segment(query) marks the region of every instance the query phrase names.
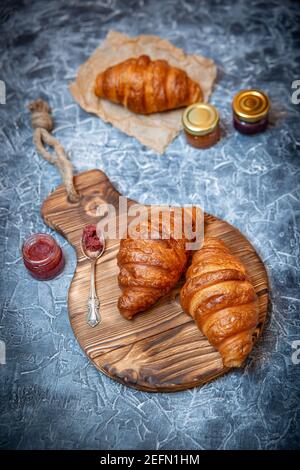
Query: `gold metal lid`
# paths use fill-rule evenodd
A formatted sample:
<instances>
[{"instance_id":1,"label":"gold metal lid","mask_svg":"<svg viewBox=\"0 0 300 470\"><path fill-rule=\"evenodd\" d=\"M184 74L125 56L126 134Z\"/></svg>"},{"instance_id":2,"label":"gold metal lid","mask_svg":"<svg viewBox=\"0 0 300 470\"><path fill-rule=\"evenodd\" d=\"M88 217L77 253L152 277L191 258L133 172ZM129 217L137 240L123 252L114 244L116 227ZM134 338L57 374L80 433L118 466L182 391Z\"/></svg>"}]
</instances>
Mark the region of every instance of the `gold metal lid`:
<instances>
[{"instance_id":1,"label":"gold metal lid","mask_svg":"<svg viewBox=\"0 0 300 470\"><path fill-rule=\"evenodd\" d=\"M256 89L251 89L247 90L243 90L236 94L233 100L232 105L233 110L236 115L242 120L249 122L254 122L258 121L263 118L268 114L270 103L269 99L267 95L261 91Z\"/></svg>"},{"instance_id":2,"label":"gold metal lid","mask_svg":"<svg viewBox=\"0 0 300 470\"><path fill-rule=\"evenodd\" d=\"M182 121L184 128L189 134L196 135L204 135L208 134L214 130L218 124L219 120L219 114L216 108L209 104L200 103L196 103L186 108L184 112L182 117Z\"/></svg>"}]
</instances>

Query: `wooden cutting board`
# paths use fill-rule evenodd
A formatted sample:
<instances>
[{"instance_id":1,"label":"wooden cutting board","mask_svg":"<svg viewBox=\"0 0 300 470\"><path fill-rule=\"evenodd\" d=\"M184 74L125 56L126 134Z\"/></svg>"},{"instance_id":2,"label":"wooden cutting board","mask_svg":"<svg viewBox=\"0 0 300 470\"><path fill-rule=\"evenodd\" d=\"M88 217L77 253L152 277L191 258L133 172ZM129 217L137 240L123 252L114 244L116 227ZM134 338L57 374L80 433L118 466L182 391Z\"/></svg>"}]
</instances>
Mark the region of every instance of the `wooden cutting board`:
<instances>
[{"instance_id":1,"label":"wooden cutting board","mask_svg":"<svg viewBox=\"0 0 300 470\"><path fill-rule=\"evenodd\" d=\"M75 335L84 352L98 369L115 380L138 389L148 391L168 392L186 389L205 383L228 371L222 364L221 356L208 342L195 325L192 319L182 311L178 298L178 287L168 296L160 300L153 308L139 315L132 321L125 320L118 312L117 302L120 292L117 281L118 269L116 259L119 246L119 241L109 240L104 254L98 261L96 275L96 290L101 303L102 322L92 329L86 322L90 264L81 254L80 243L83 227L88 224L98 222L96 210L100 203L107 202L118 208L119 195L104 173L97 169L79 174L75 178L75 185L82 197L79 203L72 204L68 201L64 186L58 187L45 201L41 209L42 217L49 226L63 235L75 248L77 256L77 267L69 290L68 299L69 318ZM205 213L205 235L219 237L225 242L235 255L238 255L245 264L259 299L260 331L266 318L268 299L268 280L265 268L260 258L248 240L235 228L229 224Z\"/></svg>"}]
</instances>

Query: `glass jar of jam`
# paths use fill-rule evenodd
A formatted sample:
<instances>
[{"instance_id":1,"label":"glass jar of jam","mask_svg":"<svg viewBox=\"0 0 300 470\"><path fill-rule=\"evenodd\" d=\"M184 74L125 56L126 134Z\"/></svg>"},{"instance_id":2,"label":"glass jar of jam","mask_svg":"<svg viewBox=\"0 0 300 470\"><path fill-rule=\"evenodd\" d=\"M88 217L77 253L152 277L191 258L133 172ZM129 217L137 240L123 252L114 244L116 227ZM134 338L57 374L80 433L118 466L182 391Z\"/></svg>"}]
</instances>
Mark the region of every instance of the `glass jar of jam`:
<instances>
[{"instance_id":1,"label":"glass jar of jam","mask_svg":"<svg viewBox=\"0 0 300 470\"><path fill-rule=\"evenodd\" d=\"M38 233L30 236L24 242L22 249L23 261L25 266L33 277L39 280L48 280L53 278L62 272L65 262L63 254L61 249L52 236L46 234Z\"/></svg>"},{"instance_id":2,"label":"glass jar of jam","mask_svg":"<svg viewBox=\"0 0 300 470\"><path fill-rule=\"evenodd\" d=\"M216 108L209 104L198 103L188 106L183 114L182 121L187 142L194 147L202 149L208 148L217 143L220 138L219 114Z\"/></svg>"},{"instance_id":3,"label":"glass jar of jam","mask_svg":"<svg viewBox=\"0 0 300 470\"><path fill-rule=\"evenodd\" d=\"M248 134L249 135L264 131L268 124L268 114L270 106L270 101L266 94L259 90L255 89L250 89L248 90L243 90L236 94L233 100L232 106L233 112L233 122L235 129L244 134Z\"/></svg>"}]
</instances>

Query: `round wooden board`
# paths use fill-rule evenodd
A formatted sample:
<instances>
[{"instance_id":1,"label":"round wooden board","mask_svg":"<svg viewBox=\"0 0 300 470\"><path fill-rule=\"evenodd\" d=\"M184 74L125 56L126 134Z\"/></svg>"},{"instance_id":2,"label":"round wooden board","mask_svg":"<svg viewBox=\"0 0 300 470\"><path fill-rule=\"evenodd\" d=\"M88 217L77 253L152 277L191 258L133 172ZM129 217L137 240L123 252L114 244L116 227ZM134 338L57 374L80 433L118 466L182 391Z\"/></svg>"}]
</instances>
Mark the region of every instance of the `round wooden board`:
<instances>
[{"instance_id":1,"label":"round wooden board","mask_svg":"<svg viewBox=\"0 0 300 470\"><path fill-rule=\"evenodd\" d=\"M179 286L168 296L162 299L151 309L138 315L131 322L125 319L118 313L117 302L120 292L117 281L118 269L116 259L119 246L119 241L108 240L106 251L97 264L96 279L96 290L101 303L102 323L93 328L86 324L87 301L89 290L89 277L90 263L81 255L80 242L83 227L89 223L96 223L99 219L95 212L100 202L108 202L118 208L119 195L103 172L95 169L75 176L75 183L82 196L80 203L72 204L68 202L64 186L58 187L44 202L41 212L46 223L59 232L74 246L77 254L77 267L69 290L68 301L70 321L75 335L84 352L97 368L112 378L122 383L144 391L171 392L191 388L207 382L228 371L223 365L220 355L208 342L198 329L191 318L183 312L178 299ZM259 299L259 316L261 329L266 318L268 299L268 280L265 268L260 258L248 240L235 228L229 224L205 213L205 235L219 237L242 260L246 267Z\"/></svg>"}]
</instances>

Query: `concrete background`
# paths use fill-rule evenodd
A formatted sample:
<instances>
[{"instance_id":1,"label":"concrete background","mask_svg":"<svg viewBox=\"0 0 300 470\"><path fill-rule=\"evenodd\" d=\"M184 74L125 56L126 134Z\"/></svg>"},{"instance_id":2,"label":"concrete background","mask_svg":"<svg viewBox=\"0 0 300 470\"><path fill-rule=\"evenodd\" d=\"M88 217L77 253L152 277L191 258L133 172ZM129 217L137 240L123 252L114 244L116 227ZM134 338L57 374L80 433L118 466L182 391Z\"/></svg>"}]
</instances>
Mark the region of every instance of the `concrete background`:
<instances>
[{"instance_id":1,"label":"concrete background","mask_svg":"<svg viewBox=\"0 0 300 470\"><path fill-rule=\"evenodd\" d=\"M299 184L300 106L291 103L292 81L300 78L299 3L273 0L266 5L260 1L126 1L117 0L87 1L37 1L1 2L0 13L0 79L5 81L7 90L6 105L0 105L0 262L1 290L0 339L6 343L6 365L0 365L0 448L23 449L271 449L298 448L300 435L300 366L292 362L293 341L300 340L299 299ZM36 155L32 142L32 131L26 104L39 96L47 99L52 106L56 124L55 134L68 151L77 171L95 168L103 169L121 193L142 202L183 204L204 202L205 210L234 224L250 239L266 264L272 289L272 309L263 337L252 353L244 370L234 371L206 386L177 394L146 394L127 388L98 373L83 354L72 333L67 316L66 295L75 265L74 251L58 234L53 235L62 245L67 261L64 273L56 280L38 283L25 272L20 255L21 243L29 233L41 231L52 233L42 222L39 212L41 202L60 182L58 171ZM188 147L182 134L169 147L163 156L159 156L101 120L84 112L73 101L68 90L68 82L74 79L78 67L103 40L110 28L134 35L146 33L161 35L186 51L211 57L217 62L219 73L212 100L221 112L223 138L218 145L204 152ZM264 134L251 137L243 136L234 131L231 122L231 99L240 88L260 87L268 93L272 101L271 125Z\"/></svg>"}]
</instances>

